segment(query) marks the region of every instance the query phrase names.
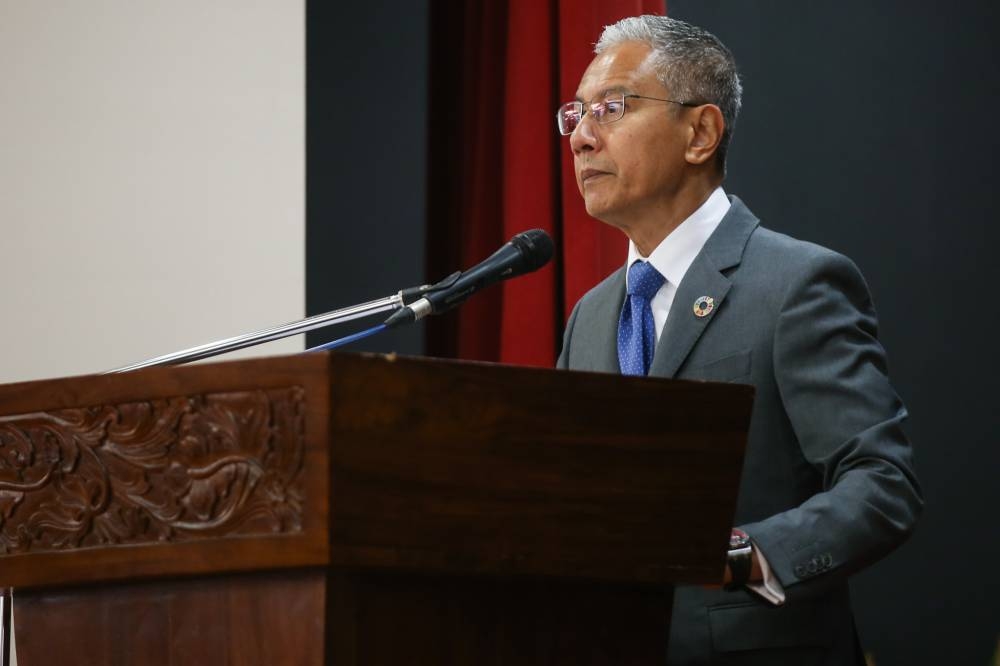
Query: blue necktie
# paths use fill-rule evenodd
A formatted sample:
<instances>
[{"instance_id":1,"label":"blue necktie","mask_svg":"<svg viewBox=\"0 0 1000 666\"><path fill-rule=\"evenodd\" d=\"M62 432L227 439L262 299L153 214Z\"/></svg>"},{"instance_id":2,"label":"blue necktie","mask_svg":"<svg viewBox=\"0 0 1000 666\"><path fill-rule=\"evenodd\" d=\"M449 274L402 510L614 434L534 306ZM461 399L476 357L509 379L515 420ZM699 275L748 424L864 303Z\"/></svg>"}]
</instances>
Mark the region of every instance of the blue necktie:
<instances>
[{"instance_id":1,"label":"blue necktie","mask_svg":"<svg viewBox=\"0 0 1000 666\"><path fill-rule=\"evenodd\" d=\"M655 328L650 302L666 280L649 262L635 261L628 271L628 292L620 317L618 332L618 355L621 374L646 376L651 365L656 345Z\"/></svg>"}]
</instances>

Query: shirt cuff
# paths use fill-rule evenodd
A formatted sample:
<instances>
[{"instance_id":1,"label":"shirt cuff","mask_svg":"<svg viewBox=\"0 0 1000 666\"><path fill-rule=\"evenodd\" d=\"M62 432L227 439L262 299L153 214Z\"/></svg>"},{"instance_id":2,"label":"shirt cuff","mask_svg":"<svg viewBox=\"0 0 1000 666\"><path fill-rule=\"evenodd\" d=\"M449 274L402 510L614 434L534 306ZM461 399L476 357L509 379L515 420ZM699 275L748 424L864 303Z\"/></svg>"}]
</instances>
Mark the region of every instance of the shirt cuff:
<instances>
[{"instance_id":1,"label":"shirt cuff","mask_svg":"<svg viewBox=\"0 0 1000 666\"><path fill-rule=\"evenodd\" d=\"M773 605L782 605L785 601L785 592L780 582L772 572L767 560L762 551L759 550L756 543L753 544L763 575L763 581L759 582L747 583L747 588L754 592L765 600Z\"/></svg>"}]
</instances>

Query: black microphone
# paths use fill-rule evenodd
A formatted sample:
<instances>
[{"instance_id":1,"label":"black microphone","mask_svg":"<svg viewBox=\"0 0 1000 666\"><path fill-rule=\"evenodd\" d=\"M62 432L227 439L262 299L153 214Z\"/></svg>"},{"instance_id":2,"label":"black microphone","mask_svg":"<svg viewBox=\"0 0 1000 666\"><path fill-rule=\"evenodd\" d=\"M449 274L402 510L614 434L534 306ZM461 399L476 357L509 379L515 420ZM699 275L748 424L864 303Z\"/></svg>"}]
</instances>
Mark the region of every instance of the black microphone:
<instances>
[{"instance_id":1,"label":"black microphone","mask_svg":"<svg viewBox=\"0 0 1000 666\"><path fill-rule=\"evenodd\" d=\"M423 290L423 297L398 310L385 321L385 326L392 327L416 321L430 314L439 314L454 308L478 291L497 282L537 270L546 264L553 255L554 245L549 235L542 229L531 229L517 234L492 255L474 267L462 273L454 273L437 284L419 289Z\"/></svg>"}]
</instances>

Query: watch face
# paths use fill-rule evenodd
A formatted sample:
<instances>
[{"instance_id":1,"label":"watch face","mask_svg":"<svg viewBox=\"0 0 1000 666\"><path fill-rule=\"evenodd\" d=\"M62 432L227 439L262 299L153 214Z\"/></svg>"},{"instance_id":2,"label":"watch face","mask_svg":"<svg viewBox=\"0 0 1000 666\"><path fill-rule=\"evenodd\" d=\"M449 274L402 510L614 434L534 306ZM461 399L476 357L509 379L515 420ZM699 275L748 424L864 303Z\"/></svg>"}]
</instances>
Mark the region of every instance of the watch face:
<instances>
[{"instance_id":1,"label":"watch face","mask_svg":"<svg viewBox=\"0 0 1000 666\"><path fill-rule=\"evenodd\" d=\"M750 545L750 540L748 535L743 531L733 529L730 536L729 547L730 550L742 548Z\"/></svg>"}]
</instances>

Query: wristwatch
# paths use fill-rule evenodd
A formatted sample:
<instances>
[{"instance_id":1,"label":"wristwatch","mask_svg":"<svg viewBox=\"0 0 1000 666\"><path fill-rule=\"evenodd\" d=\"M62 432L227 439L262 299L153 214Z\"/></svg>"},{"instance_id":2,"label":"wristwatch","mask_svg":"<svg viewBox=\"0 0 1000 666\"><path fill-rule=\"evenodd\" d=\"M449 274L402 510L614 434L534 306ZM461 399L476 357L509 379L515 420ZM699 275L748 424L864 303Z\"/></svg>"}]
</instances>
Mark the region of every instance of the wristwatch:
<instances>
[{"instance_id":1,"label":"wristwatch","mask_svg":"<svg viewBox=\"0 0 1000 666\"><path fill-rule=\"evenodd\" d=\"M753 551L751 539L744 531L734 528L731 532L727 560L731 575L731 581L726 585L726 589L736 589L743 586L749 581L752 568Z\"/></svg>"}]
</instances>

